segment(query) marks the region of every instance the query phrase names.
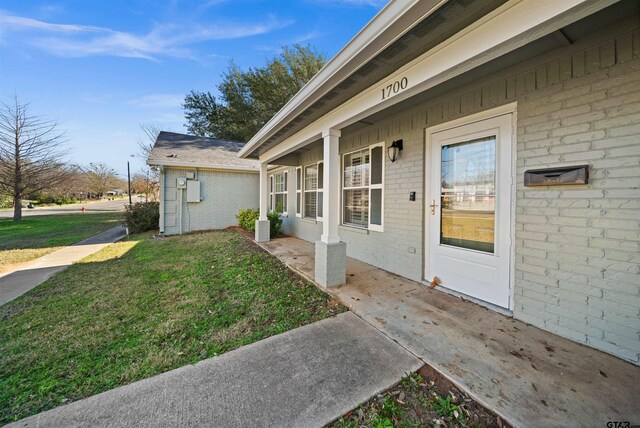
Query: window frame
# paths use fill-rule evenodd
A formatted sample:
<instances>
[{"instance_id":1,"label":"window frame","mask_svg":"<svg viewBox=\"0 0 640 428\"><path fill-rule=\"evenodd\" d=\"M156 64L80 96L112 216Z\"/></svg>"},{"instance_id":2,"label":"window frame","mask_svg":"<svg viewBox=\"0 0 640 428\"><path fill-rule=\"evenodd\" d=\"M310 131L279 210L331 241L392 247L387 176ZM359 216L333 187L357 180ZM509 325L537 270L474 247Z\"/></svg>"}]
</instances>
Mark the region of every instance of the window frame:
<instances>
[{"instance_id":1,"label":"window frame","mask_svg":"<svg viewBox=\"0 0 640 428\"><path fill-rule=\"evenodd\" d=\"M301 177L302 195L301 201L302 207L300 217L307 220L324 221L324 203L323 206L323 216L318 216L318 210L319 202L318 204L319 197L323 197L324 192L323 185L320 181L320 164L322 164L323 172L324 177L324 161L322 160L321 160L297 167L302 169ZM310 217L306 215L306 199L308 193L316 193L316 217ZM307 168L311 167L316 166L316 180L317 182L316 189L308 190L306 187L306 176L305 176Z\"/></svg>"},{"instance_id":2,"label":"window frame","mask_svg":"<svg viewBox=\"0 0 640 428\"><path fill-rule=\"evenodd\" d=\"M341 226L379 232L384 232L384 216L385 210L384 206L385 198L385 170L386 166L385 157L386 142L380 142L341 154L341 201L340 205L341 213ZM345 182L344 178L345 170L345 160L346 156L357 152L369 150L369 182L367 186L345 187ZM344 219L345 199L344 194L345 190L357 190L360 189L367 189L369 201L367 213L368 214L366 227L355 224L345 223ZM372 172L371 163L373 158L372 150L377 147L382 147L381 160L381 184L371 184ZM381 190L381 202L380 225L371 223L371 190Z\"/></svg>"},{"instance_id":3,"label":"window frame","mask_svg":"<svg viewBox=\"0 0 640 428\"><path fill-rule=\"evenodd\" d=\"M277 209L276 200L276 195L284 195L285 206L283 208L282 216L288 216L288 210L289 206L288 199L288 171L284 170L285 171L280 171L274 172L269 175L269 211L274 211ZM281 175L283 176L284 191L277 191L275 185L276 187L276 176Z\"/></svg>"},{"instance_id":4,"label":"window frame","mask_svg":"<svg viewBox=\"0 0 640 428\"><path fill-rule=\"evenodd\" d=\"M296 190L296 207L295 216L301 218L303 213L303 198L302 194L303 182L303 176L302 167L300 166L295 168Z\"/></svg>"}]
</instances>

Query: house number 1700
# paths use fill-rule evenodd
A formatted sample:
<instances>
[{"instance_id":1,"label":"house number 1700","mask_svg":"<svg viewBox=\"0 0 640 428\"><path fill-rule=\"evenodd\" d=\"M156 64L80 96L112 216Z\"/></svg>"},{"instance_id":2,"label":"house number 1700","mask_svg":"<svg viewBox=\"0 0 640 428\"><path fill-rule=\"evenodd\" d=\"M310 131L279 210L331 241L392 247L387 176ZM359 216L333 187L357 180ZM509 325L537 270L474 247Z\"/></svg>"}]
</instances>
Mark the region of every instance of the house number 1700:
<instances>
[{"instance_id":1,"label":"house number 1700","mask_svg":"<svg viewBox=\"0 0 640 428\"><path fill-rule=\"evenodd\" d=\"M403 77L403 78L388 85L382 89L382 100L386 99L392 95L394 95L407 88L408 84L408 80L407 77Z\"/></svg>"}]
</instances>

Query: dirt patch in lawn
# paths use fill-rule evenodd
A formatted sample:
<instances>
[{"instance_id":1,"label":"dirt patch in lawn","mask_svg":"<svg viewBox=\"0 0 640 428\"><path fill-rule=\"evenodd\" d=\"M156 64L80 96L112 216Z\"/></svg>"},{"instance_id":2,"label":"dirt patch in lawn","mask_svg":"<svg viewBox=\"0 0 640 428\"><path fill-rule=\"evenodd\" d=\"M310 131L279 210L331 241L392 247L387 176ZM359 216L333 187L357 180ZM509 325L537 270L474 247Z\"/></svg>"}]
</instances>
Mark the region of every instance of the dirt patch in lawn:
<instances>
[{"instance_id":1,"label":"dirt patch in lawn","mask_svg":"<svg viewBox=\"0 0 640 428\"><path fill-rule=\"evenodd\" d=\"M474 401L431 367L425 364L417 373L409 373L397 384L383 393L377 395L329 425L330 428L347 427L351 428L362 427L380 428L401 427L483 427L510 428L510 426L493 413Z\"/></svg>"}]
</instances>

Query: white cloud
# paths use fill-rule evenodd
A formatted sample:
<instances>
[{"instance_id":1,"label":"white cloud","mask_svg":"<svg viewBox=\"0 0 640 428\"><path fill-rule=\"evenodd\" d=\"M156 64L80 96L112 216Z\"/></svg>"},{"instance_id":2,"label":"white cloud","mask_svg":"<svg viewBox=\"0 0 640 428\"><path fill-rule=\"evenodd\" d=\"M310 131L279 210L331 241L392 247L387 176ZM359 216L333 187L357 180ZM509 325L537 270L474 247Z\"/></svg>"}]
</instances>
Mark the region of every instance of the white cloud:
<instances>
[{"instance_id":1,"label":"white cloud","mask_svg":"<svg viewBox=\"0 0 640 428\"><path fill-rule=\"evenodd\" d=\"M200 42L243 38L267 33L290 25L294 21L278 19L274 16L267 16L263 22L251 23L243 23L223 21L206 25L194 24L188 26L175 24L158 25L146 34L138 34L118 31L108 28L92 26L68 24L55 24L10 14L0 11L0 25L3 29L2 40L6 43L7 35L18 32L26 33L31 37L17 39L17 41L24 40L28 43L55 55L69 57L82 57L96 55L142 58L153 60L163 56L186 58L197 58L189 46Z\"/></svg>"},{"instance_id":2,"label":"white cloud","mask_svg":"<svg viewBox=\"0 0 640 428\"><path fill-rule=\"evenodd\" d=\"M105 28L90 26L78 25L56 24L48 23L34 19L13 15L0 11L0 22L4 27L6 32L8 29L19 30L40 30L49 32L71 34L76 33L99 32L107 32L112 31Z\"/></svg>"}]
</instances>

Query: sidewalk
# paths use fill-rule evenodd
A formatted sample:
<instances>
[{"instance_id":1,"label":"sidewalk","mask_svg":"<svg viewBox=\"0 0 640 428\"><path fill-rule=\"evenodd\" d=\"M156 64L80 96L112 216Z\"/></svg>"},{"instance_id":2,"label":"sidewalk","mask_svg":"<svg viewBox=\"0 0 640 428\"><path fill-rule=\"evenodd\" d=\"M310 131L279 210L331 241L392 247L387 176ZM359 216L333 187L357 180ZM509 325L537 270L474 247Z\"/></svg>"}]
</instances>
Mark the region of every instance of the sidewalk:
<instances>
[{"instance_id":1,"label":"sidewalk","mask_svg":"<svg viewBox=\"0 0 640 428\"><path fill-rule=\"evenodd\" d=\"M193 365L184 367L44 412L9 425L7 427L193 427L206 426L229 427L321 427L399 381L405 372L418 370L422 362L350 311L255 343Z\"/></svg>"},{"instance_id":2,"label":"sidewalk","mask_svg":"<svg viewBox=\"0 0 640 428\"><path fill-rule=\"evenodd\" d=\"M48 279L54 274L64 269L73 263L100 250L108 245L121 239L125 236L125 229L120 225L85 240L51 253L19 267L18 269L0 274L0 306L20 296Z\"/></svg>"}]
</instances>

